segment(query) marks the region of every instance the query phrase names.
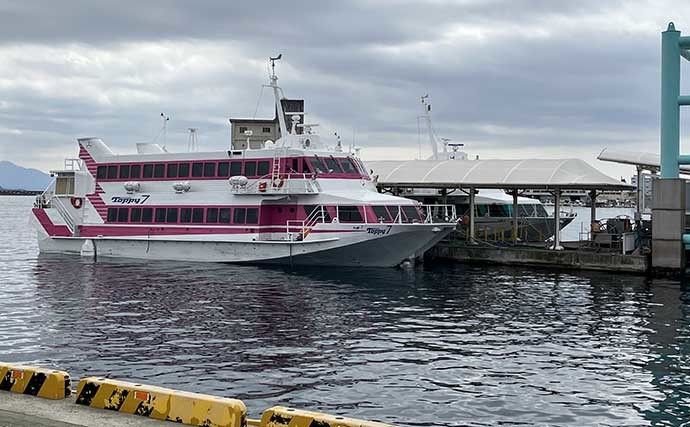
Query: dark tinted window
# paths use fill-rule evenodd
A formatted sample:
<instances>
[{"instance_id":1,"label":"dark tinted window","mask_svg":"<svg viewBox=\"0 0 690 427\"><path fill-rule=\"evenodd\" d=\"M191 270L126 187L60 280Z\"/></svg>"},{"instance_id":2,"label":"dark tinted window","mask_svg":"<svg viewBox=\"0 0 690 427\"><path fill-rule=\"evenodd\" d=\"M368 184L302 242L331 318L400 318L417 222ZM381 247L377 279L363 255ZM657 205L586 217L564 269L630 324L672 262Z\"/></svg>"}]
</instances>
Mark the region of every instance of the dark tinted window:
<instances>
[{"instance_id":1,"label":"dark tinted window","mask_svg":"<svg viewBox=\"0 0 690 427\"><path fill-rule=\"evenodd\" d=\"M245 162L245 170L244 175L248 177L251 176L255 176L256 174L256 162L254 161L248 161L250 162Z\"/></svg>"},{"instance_id":2,"label":"dark tinted window","mask_svg":"<svg viewBox=\"0 0 690 427\"><path fill-rule=\"evenodd\" d=\"M399 207L397 206L388 206L388 210L390 214L392 221L397 222L399 222L400 218L398 217L399 213Z\"/></svg>"},{"instance_id":3,"label":"dark tinted window","mask_svg":"<svg viewBox=\"0 0 690 427\"><path fill-rule=\"evenodd\" d=\"M144 208L142 214L142 222L146 223L150 223L152 220L153 213L153 209L151 208Z\"/></svg>"},{"instance_id":4,"label":"dark tinted window","mask_svg":"<svg viewBox=\"0 0 690 427\"><path fill-rule=\"evenodd\" d=\"M332 157L324 158L327 165L329 172L336 173L343 173L342 169L337 161Z\"/></svg>"},{"instance_id":5,"label":"dark tinted window","mask_svg":"<svg viewBox=\"0 0 690 427\"><path fill-rule=\"evenodd\" d=\"M153 176L153 165L151 164L145 164L143 168L143 177L146 178L152 178Z\"/></svg>"},{"instance_id":6,"label":"dark tinted window","mask_svg":"<svg viewBox=\"0 0 690 427\"><path fill-rule=\"evenodd\" d=\"M231 162L230 169L230 176L238 176L242 174L242 163L240 162Z\"/></svg>"},{"instance_id":7,"label":"dark tinted window","mask_svg":"<svg viewBox=\"0 0 690 427\"><path fill-rule=\"evenodd\" d=\"M221 177L228 177L229 175L229 162L220 162L218 165L218 176Z\"/></svg>"},{"instance_id":8,"label":"dark tinted window","mask_svg":"<svg viewBox=\"0 0 690 427\"><path fill-rule=\"evenodd\" d=\"M218 221L218 208L209 208L208 207L207 212L206 222L211 223L217 223Z\"/></svg>"},{"instance_id":9,"label":"dark tinted window","mask_svg":"<svg viewBox=\"0 0 690 427\"><path fill-rule=\"evenodd\" d=\"M204 209L202 208L195 208L194 207L193 212L192 222L197 223L203 223L204 221Z\"/></svg>"},{"instance_id":10,"label":"dark tinted window","mask_svg":"<svg viewBox=\"0 0 690 427\"><path fill-rule=\"evenodd\" d=\"M124 179L128 179L130 176L130 166L128 165L121 165L119 169L119 178Z\"/></svg>"},{"instance_id":11,"label":"dark tinted window","mask_svg":"<svg viewBox=\"0 0 690 427\"><path fill-rule=\"evenodd\" d=\"M216 164L214 163L204 163L204 177L213 177L215 176Z\"/></svg>"},{"instance_id":12,"label":"dark tinted window","mask_svg":"<svg viewBox=\"0 0 690 427\"><path fill-rule=\"evenodd\" d=\"M202 177L203 175L203 163L193 163L192 166L192 177Z\"/></svg>"},{"instance_id":13,"label":"dark tinted window","mask_svg":"<svg viewBox=\"0 0 690 427\"><path fill-rule=\"evenodd\" d=\"M105 179L107 176L107 167L105 166L98 166L97 171L97 179Z\"/></svg>"},{"instance_id":14,"label":"dark tinted window","mask_svg":"<svg viewBox=\"0 0 690 427\"><path fill-rule=\"evenodd\" d=\"M340 163L345 173L350 174L358 174L358 173L354 165L351 163L349 158L343 158L345 159L340 159Z\"/></svg>"},{"instance_id":15,"label":"dark tinted window","mask_svg":"<svg viewBox=\"0 0 690 427\"><path fill-rule=\"evenodd\" d=\"M323 222L331 222L331 218L325 206L322 211L320 207L313 205L305 205L303 208L308 218L313 218L316 222L321 222L323 216ZM312 215L313 211L318 208L320 210Z\"/></svg>"},{"instance_id":16,"label":"dark tinted window","mask_svg":"<svg viewBox=\"0 0 690 427\"><path fill-rule=\"evenodd\" d=\"M229 208L222 208L219 210L220 216L220 223L230 223L231 217L231 209Z\"/></svg>"},{"instance_id":17,"label":"dark tinted window","mask_svg":"<svg viewBox=\"0 0 690 427\"><path fill-rule=\"evenodd\" d=\"M169 178L176 178L178 174L178 164L168 164L167 167L167 172L166 176Z\"/></svg>"},{"instance_id":18,"label":"dark tinted window","mask_svg":"<svg viewBox=\"0 0 690 427\"><path fill-rule=\"evenodd\" d=\"M270 167L270 163L267 161L259 161L258 164L257 175L262 176L267 175L269 172Z\"/></svg>"},{"instance_id":19,"label":"dark tinted window","mask_svg":"<svg viewBox=\"0 0 690 427\"><path fill-rule=\"evenodd\" d=\"M258 224L258 208L248 208L246 214L246 223L249 224Z\"/></svg>"},{"instance_id":20,"label":"dark tinted window","mask_svg":"<svg viewBox=\"0 0 690 427\"><path fill-rule=\"evenodd\" d=\"M167 215L166 222L171 223L176 223L178 220L178 209L176 208L168 208L167 211Z\"/></svg>"},{"instance_id":21,"label":"dark tinted window","mask_svg":"<svg viewBox=\"0 0 690 427\"><path fill-rule=\"evenodd\" d=\"M312 170L321 173L323 173L325 168L319 158L315 157L310 157L309 159L310 165L311 163Z\"/></svg>"},{"instance_id":22,"label":"dark tinted window","mask_svg":"<svg viewBox=\"0 0 690 427\"><path fill-rule=\"evenodd\" d=\"M245 223L246 212L246 208L235 208L234 210L233 223L237 224L241 224Z\"/></svg>"},{"instance_id":23,"label":"dark tinted window","mask_svg":"<svg viewBox=\"0 0 690 427\"><path fill-rule=\"evenodd\" d=\"M294 173L298 173L299 171L299 164L300 162L298 158L293 158L291 162L290 172Z\"/></svg>"},{"instance_id":24,"label":"dark tinted window","mask_svg":"<svg viewBox=\"0 0 690 427\"><path fill-rule=\"evenodd\" d=\"M129 216L129 209L127 208L119 208L118 211L118 216L117 221L120 222L128 222Z\"/></svg>"},{"instance_id":25,"label":"dark tinted window","mask_svg":"<svg viewBox=\"0 0 690 427\"><path fill-rule=\"evenodd\" d=\"M117 166L108 166L107 169L107 178L110 179L116 179L117 177Z\"/></svg>"},{"instance_id":26,"label":"dark tinted window","mask_svg":"<svg viewBox=\"0 0 690 427\"><path fill-rule=\"evenodd\" d=\"M190 168L189 163L180 163L178 169L178 177L182 178L185 177L189 177L189 170Z\"/></svg>"},{"instance_id":27,"label":"dark tinted window","mask_svg":"<svg viewBox=\"0 0 690 427\"><path fill-rule=\"evenodd\" d=\"M141 220L142 208L132 208L131 211L131 222L140 222Z\"/></svg>"},{"instance_id":28,"label":"dark tinted window","mask_svg":"<svg viewBox=\"0 0 690 427\"><path fill-rule=\"evenodd\" d=\"M156 223L160 223L165 222L166 214L166 209L164 208L156 208L155 213L155 221Z\"/></svg>"},{"instance_id":29,"label":"dark tinted window","mask_svg":"<svg viewBox=\"0 0 690 427\"><path fill-rule=\"evenodd\" d=\"M164 177L165 173L165 165L163 164L156 164L154 170L154 177L156 178L160 178Z\"/></svg>"},{"instance_id":30,"label":"dark tinted window","mask_svg":"<svg viewBox=\"0 0 690 427\"><path fill-rule=\"evenodd\" d=\"M402 209L406 217L408 222L420 221L420 216L418 211L416 207L412 206L403 206Z\"/></svg>"},{"instance_id":31,"label":"dark tinted window","mask_svg":"<svg viewBox=\"0 0 690 427\"><path fill-rule=\"evenodd\" d=\"M391 221L391 218L389 213L385 207L386 206L373 206L373 209L376 215L377 221L382 221L387 222Z\"/></svg>"},{"instance_id":32,"label":"dark tinted window","mask_svg":"<svg viewBox=\"0 0 690 427\"><path fill-rule=\"evenodd\" d=\"M141 165L132 165L130 168L130 178L132 179L136 179L140 178L141 174Z\"/></svg>"},{"instance_id":33,"label":"dark tinted window","mask_svg":"<svg viewBox=\"0 0 690 427\"><path fill-rule=\"evenodd\" d=\"M183 223L189 223L191 222L192 210L191 208L181 208L180 211L180 222Z\"/></svg>"},{"instance_id":34,"label":"dark tinted window","mask_svg":"<svg viewBox=\"0 0 690 427\"><path fill-rule=\"evenodd\" d=\"M362 222L362 217L360 212L357 206L339 206L338 211L338 215L340 222Z\"/></svg>"},{"instance_id":35,"label":"dark tinted window","mask_svg":"<svg viewBox=\"0 0 690 427\"><path fill-rule=\"evenodd\" d=\"M302 162L302 173L309 173L312 171L307 159L303 159Z\"/></svg>"},{"instance_id":36,"label":"dark tinted window","mask_svg":"<svg viewBox=\"0 0 690 427\"><path fill-rule=\"evenodd\" d=\"M109 222L113 222L117 221L117 208L108 208L107 213L107 221Z\"/></svg>"}]
</instances>

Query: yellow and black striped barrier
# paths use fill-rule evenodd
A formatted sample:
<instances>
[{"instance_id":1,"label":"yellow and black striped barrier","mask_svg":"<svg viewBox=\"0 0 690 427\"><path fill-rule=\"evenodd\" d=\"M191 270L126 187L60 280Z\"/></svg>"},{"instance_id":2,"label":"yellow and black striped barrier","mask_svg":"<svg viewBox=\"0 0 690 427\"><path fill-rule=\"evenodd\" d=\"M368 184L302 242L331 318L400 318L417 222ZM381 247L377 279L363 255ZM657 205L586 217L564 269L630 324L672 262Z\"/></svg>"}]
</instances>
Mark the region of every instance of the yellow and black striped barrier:
<instances>
[{"instance_id":1,"label":"yellow and black striped barrier","mask_svg":"<svg viewBox=\"0 0 690 427\"><path fill-rule=\"evenodd\" d=\"M246 408L243 402L239 400L187 392L178 391L165 388L95 377L81 379L78 385L76 403L96 408L106 409L158 419L198 426L217 427L245 427L247 422L246 417Z\"/></svg>"},{"instance_id":2,"label":"yellow and black striped barrier","mask_svg":"<svg viewBox=\"0 0 690 427\"><path fill-rule=\"evenodd\" d=\"M29 395L55 400L62 399L70 396L71 392L71 382L69 374L63 371L42 368L17 365L4 364L0 363L0 390Z\"/></svg>"},{"instance_id":3,"label":"yellow and black striped barrier","mask_svg":"<svg viewBox=\"0 0 690 427\"><path fill-rule=\"evenodd\" d=\"M259 427L312 427L316 426L321 427L393 427L392 425L376 422L360 420L315 412L295 409L280 406L276 406L268 409L263 413Z\"/></svg>"}]
</instances>

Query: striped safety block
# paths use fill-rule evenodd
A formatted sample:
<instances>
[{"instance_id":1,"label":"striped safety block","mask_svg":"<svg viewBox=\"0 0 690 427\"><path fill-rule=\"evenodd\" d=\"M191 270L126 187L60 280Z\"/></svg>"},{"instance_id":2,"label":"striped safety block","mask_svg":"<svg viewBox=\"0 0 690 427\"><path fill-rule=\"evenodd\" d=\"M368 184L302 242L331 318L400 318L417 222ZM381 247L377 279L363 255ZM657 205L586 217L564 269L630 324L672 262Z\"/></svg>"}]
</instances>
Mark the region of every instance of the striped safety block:
<instances>
[{"instance_id":1,"label":"striped safety block","mask_svg":"<svg viewBox=\"0 0 690 427\"><path fill-rule=\"evenodd\" d=\"M70 396L71 392L71 382L69 374L67 372L43 368L9 364L0 363L0 390L8 391L18 393L56 400L63 399Z\"/></svg>"},{"instance_id":2,"label":"striped safety block","mask_svg":"<svg viewBox=\"0 0 690 427\"><path fill-rule=\"evenodd\" d=\"M295 409L279 406L267 409L262 415L260 427L312 427L316 426L321 427L394 427L391 425L378 422L359 420L315 412Z\"/></svg>"},{"instance_id":3,"label":"striped safety block","mask_svg":"<svg viewBox=\"0 0 690 427\"><path fill-rule=\"evenodd\" d=\"M113 410L125 413L145 416L156 419L176 422L190 425L210 427L243 427L247 426L246 407L242 401L233 399L180 391L159 387L96 377L89 377L81 380L78 385L76 403L95 408Z\"/></svg>"}]
</instances>

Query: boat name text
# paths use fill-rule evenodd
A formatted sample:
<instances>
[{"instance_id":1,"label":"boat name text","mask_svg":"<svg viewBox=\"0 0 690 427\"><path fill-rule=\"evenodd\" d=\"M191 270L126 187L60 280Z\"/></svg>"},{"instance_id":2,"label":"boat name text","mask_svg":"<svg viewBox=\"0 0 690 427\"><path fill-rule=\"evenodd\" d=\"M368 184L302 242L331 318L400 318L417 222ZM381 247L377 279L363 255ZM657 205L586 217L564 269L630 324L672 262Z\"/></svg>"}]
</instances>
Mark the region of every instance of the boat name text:
<instances>
[{"instance_id":1,"label":"boat name text","mask_svg":"<svg viewBox=\"0 0 690 427\"><path fill-rule=\"evenodd\" d=\"M111 202L119 204L144 204L150 197L150 195L141 195L141 197L123 197L115 196L111 197Z\"/></svg>"}]
</instances>

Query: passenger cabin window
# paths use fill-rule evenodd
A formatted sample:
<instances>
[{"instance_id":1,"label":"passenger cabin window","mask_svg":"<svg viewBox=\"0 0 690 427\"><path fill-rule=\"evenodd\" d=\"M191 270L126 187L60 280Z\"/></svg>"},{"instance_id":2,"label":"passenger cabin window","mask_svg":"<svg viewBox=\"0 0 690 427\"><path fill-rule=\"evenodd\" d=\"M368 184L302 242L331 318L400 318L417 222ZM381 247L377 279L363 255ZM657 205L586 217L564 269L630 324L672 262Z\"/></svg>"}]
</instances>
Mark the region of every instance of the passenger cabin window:
<instances>
[{"instance_id":1,"label":"passenger cabin window","mask_svg":"<svg viewBox=\"0 0 690 427\"><path fill-rule=\"evenodd\" d=\"M119 208L118 210L118 214L117 221L120 222L128 222L129 216L129 209L127 208Z\"/></svg>"},{"instance_id":2,"label":"passenger cabin window","mask_svg":"<svg viewBox=\"0 0 690 427\"><path fill-rule=\"evenodd\" d=\"M220 162L218 165L218 176L221 177L228 177L229 175L229 162Z\"/></svg>"},{"instance_id":3,"label":"passenger cabin window","mask_svg":"<svg viewBox=\"0 0 690 427\"><path fill-rule=\"evenodd\" d=\"M245 171L244 175L248 177L252 176L256 176L257 165L255 161L250 161L245 163Z\"/></svg>"},{"instance_id":4,"label":"passenger cabin window","mask_svg":"<svg viewBox=\"0 0 690 427\"><path fill-rule=\"evenodd\" d=\"M372 206L373 210L376 215L377 219L377 221L382 222L389 222L393 221L388 211L385 206Z\"/></svg>"},{"instance_id":5,"label":"passenger cabin window","mask_svg":"<svg viewBox=\"0 0 690 427\"><path fill-rule=\"evenodd\" d=\"M141 165L131 165L130 170L130 179L139 179L141 175Z\"/></svg>"},{"instance_id":6,"label":"passenger cabin window","mask_svg":"<svg viewBox=\"0 0 690 427\"><path fill-rule=\"evenodd\" d=\"M349 158L342 158L344 159L340 159L340 163L343 169L346 174L358 174L358 173L355 167L351 162Z\"/></svg>"},{"instance_id":7,"label":"passenger cabin window","mask_svg":"<svg viewBox=\"0 0 690 427\"><path fill-rule=\"evenodd\" d=\"M203 223L204 221L204 209L202 208L193 208L192 221L194 223Z\"/></svg>"},{"instance_id":8,"label":"passenger cabin window","mask_svg":"<svg viewBox=\"0 0 690 427\"><path fill-rule=\"evenodd\" d=\"M74 195L75 180L74 175L64 175L56 177L55 186L55 195Z\"/></svg>"},{"instance_id":9,"label":"passenger cabin window","mask_svg":"<svg viewBox=\"0 0 690 427\"><path fill-rule=\"evenodd\" d=\"M421 219L419 212L415 206L404 206L403 205L402 210L405 215L407 222L419 222Z\"/></svg>"},{"instance_id":10,"label":"passenger cabin window","mask_svg":"<svg viewBox=\"0 0 690 427\"><path fill-rule=\"evenodd\" d=\"M246 213L246 209L244 208L235 208L234 210L233 223L238 224L243 224L245 223Z\"/></svg>"},{"instance_id":11,"label":"passenger cabin window","mask_svg":"<svg viewBox=\"0 0 690 427\"><path fill-rule=\"evenodd\" d=\"M117 208L108 208L107 213L107 221L110 222L116 222L117 220L118 213Z\"/></svg>"},{"instance_id":12,"label":"passenger cabin window","mask_svg":"<svg viewBox=\"0 0 690 427\"><path fill-rule=\"evenodd\" d=\"M393 222L399 222L400 218L399 219L400 211L398 206L388 206L388 210L390 214L391 218Z\"/></svg>"},{"instance_id":13,"label":"passenger cabin window","mask_svg":"<svg viewBox=\"0 0 690 427\"><path fill-rule=\"evenodd\" d=\"M180 211L180 222L183 223L190 223L192 219L192 209L190 208L181 208Z\"/></svg>"},{"instance_id":14,"label":"passenger cabin window","mask_svg":"<svg viewBox=\"0 0 690 427\"><path fill-rule=\"evenodd\" d=\"M300 163L298 158L293 158L291 161L291 170L288 172L294 173L298 173L299 171L299 163Z\"/></svg>"},{"instance_id":15,"label":"passenger cabin window","mask_svg":"<svg viewBox=\"0 0 690 427\"><path fill-rule=\"evenodd\" d=\"M119 178L122 179L129 179L130 175L130 166L128 165L121 165L119 169Z\"/></svg>"},{"instance_id":16,"label":"passenger cabin window","mask_svg":"<svg viewBox=\"0 0 690 427\"><path fill-rule=\"evenodd\" d=\"M321 212L321 207L314 205L306 205L303 206L305 214L307 218L313 218L317 221L322 221L328 223L332 221L331 217L327 209L324 206ZM319 212L312 214L315 209L319 209Z\"/></svg>"},{"instance_id":17,"label":"passenger cabin window","mask_svg":"<svg viewBox=\"0 0 690 427\"><path fill-rule=\"evenodd\" d=\"M258 224L258 208L247 208L246 215L246 223L249 224Z\"/></svg>"},{"instance_id":18,"label":"passenger cabin window","mask_svg":"<svg viewBox=\"0 0 690 427\"><path fill-rule=\"evenodd\" d=\"M318 157L310 157L309 160L311 167L312 170L318 173L323 173L325 169L321 161Z\"/></svg>"},{"instance_id":19,"label":"passenger cabin window","mask_svg":"<svg viewBox=\"0 0 690 427\"><path fill-rule=\"evenodd\" d=\"M362 222L363 220L362 216L358 207L356 206L338 206L338 217L340 222Z\"/></svg>"},{"instance_id":20,"label":"passenger cabin window","mask_svg":"<svg viewBox=\"0 0 690 427\"><path fill-rule=\"evenodd\" d=\"M117 179L117 166L108 166L107 169L107 178L110 179Z\"/></svg>"},{"instance_id":21,"label":"passenger cabin window","mask_svg":"<svg viewBox=\"0 0 690 427\"><path fill-rule=\"evenodd\" d=\"M258 164L257 171L257 175L260 176L264 176L268 174L269 173L270 165L269 161L259 161Z\"/></svg>"},{"instance_id":22,"label":"passenger cabin window","mask_svg":"<svg viewBox=\"0 0 690 427\"><path fill-rule=\"evenodd\" d=\"M269 127L263 127L263 129L262 130L264 134L271 133L271 128Z\"/></svg>"},{"instance_id":23,"label":"passenger cabin window","mask_svg":"<svg viewBox=\"0 0 690 427\"><path fill-rule=\"evenodd\" d=\"M221 208L219 211L219 222L222 223L230 223L231 221L231 208Z\"/></svg>"},{"instance_id":24,"label":"passenger cabin window","mask_svg":"<svg viewBox=\"0 0 690 427\"><path fill-rule=\"evenodd\" d=\"M166 209L164 208L156 208L155 213L155 222L157 223L161 223L165 222L166 216Z\"/></svg>"},{"instance_id":25,"label":"passenger cabin window","mask_svg":"<svg viewBox=\"0 0 690 427\"><path fill-rule=\"evenodd\" d=\"M141 221L142 209L143 208L132 208L131 210L131 214L130 221L133 222L137 223Z\"/></svg>"},{"instance_id":26,"label":"passenger cabin window","mask_svg":"<svg viewBox=\"0 0 690 427\"><path fill-rule=\"evenodd\" d=\"M178 164L168 164L167 167L167 175L165 175L169 178L177 178L178 172Z\"/></svg>"},{"instance_id":27,"label":"passenger cabin window","mask_svg":"<svg viewBox=\"0 0 690 427\"><path fill-rule=\"evenodd\" d=\"M192 166L192 177L202 177L203 175L203 163L193 163Z\"/></svg>"},{"instance_id":28,"label":"passenger cabin window","mask_svg":"<svg viewBox=\"0 0 690 427\"><path fill-rule=\"evenodd\" d=\"M174 223L178 222L178 209L176 208L169 208L168 207L167 212L166 222L170 223Z\"/></svg>"},{"instance_id":29,"label":"passenger cabin window","mask_svg":"<svg viewBox=\"0 0 690 427\"><path fill-rule=\"evenodd\" d=\"M238 161L232 161L230 165L230 176L238 176L242 175L242 163Z\"/></svg>"},{"instance_id":30,"label":"passenger cabin window","mask_svg":"<svg viewBox=\"0 0 690 427\"><path fill-rule=\"evenodd\" d=\"M209 163L204 163L204 177L215 177L216 168L216 164L208 162Z\"/></svg>"},{"instance_id":31,"label":"passenger cabin window","mask_svg":"<svg viewBox=\"0 0 690 427\"><path fill-rule=\"evenodd\" d=\"M163 178L165 174L165 164L156 164L154 168L154 177L157 178Z\"/></svg>"},{"instance_id":32,"label":"passenger cabin window","mask_svg":"<svg viewBox=\"0 0 690 427\"><path fill-rule=\"evenodd\" d=\"M107 177L107 167L105 166L98 166L97 169L97 179L106 179Z\"/></svg>"},{"instance_id":33,"label":"passenger cabin window","mask_svg":"<svg viewBox=\"0 0 690 427\"><path fill-rule=\"evenodd\" d=\"M144 208L142 212L142 222L147 223L151 223L153 219L153 208Z\"/></svg>"},{"instance_id":34,"label":"passenger cabin window","mask_svg":"<svg viewBox=\"0 0 690 427\"><path fill-rule=\"evenodd\" d=\"M143 170L143 177L146 178L152 178L153 176L153 165L151 164L145 164Z\"/></svg>"},{"instance_id":35,"label":"passenger cabin window","mask_svg":"<svg viewBox=\"0 0 690 427\"><path fill-rule=\"evenodd\" d=\"M189 177L190 167L189 163L180 163L178 167L178 177L182 178Z\"/></svg>"},{"instance_id":36,"label":"passenger cabin window","mask_svg":"<svg viewBox=\"0 0 690 427\"><path fill-rule=\"evenodd\" d=\"M209 223L217 223L218 221L218 208L208 208L207 211L206 222Z\"/></svg>"}]
</instances>

